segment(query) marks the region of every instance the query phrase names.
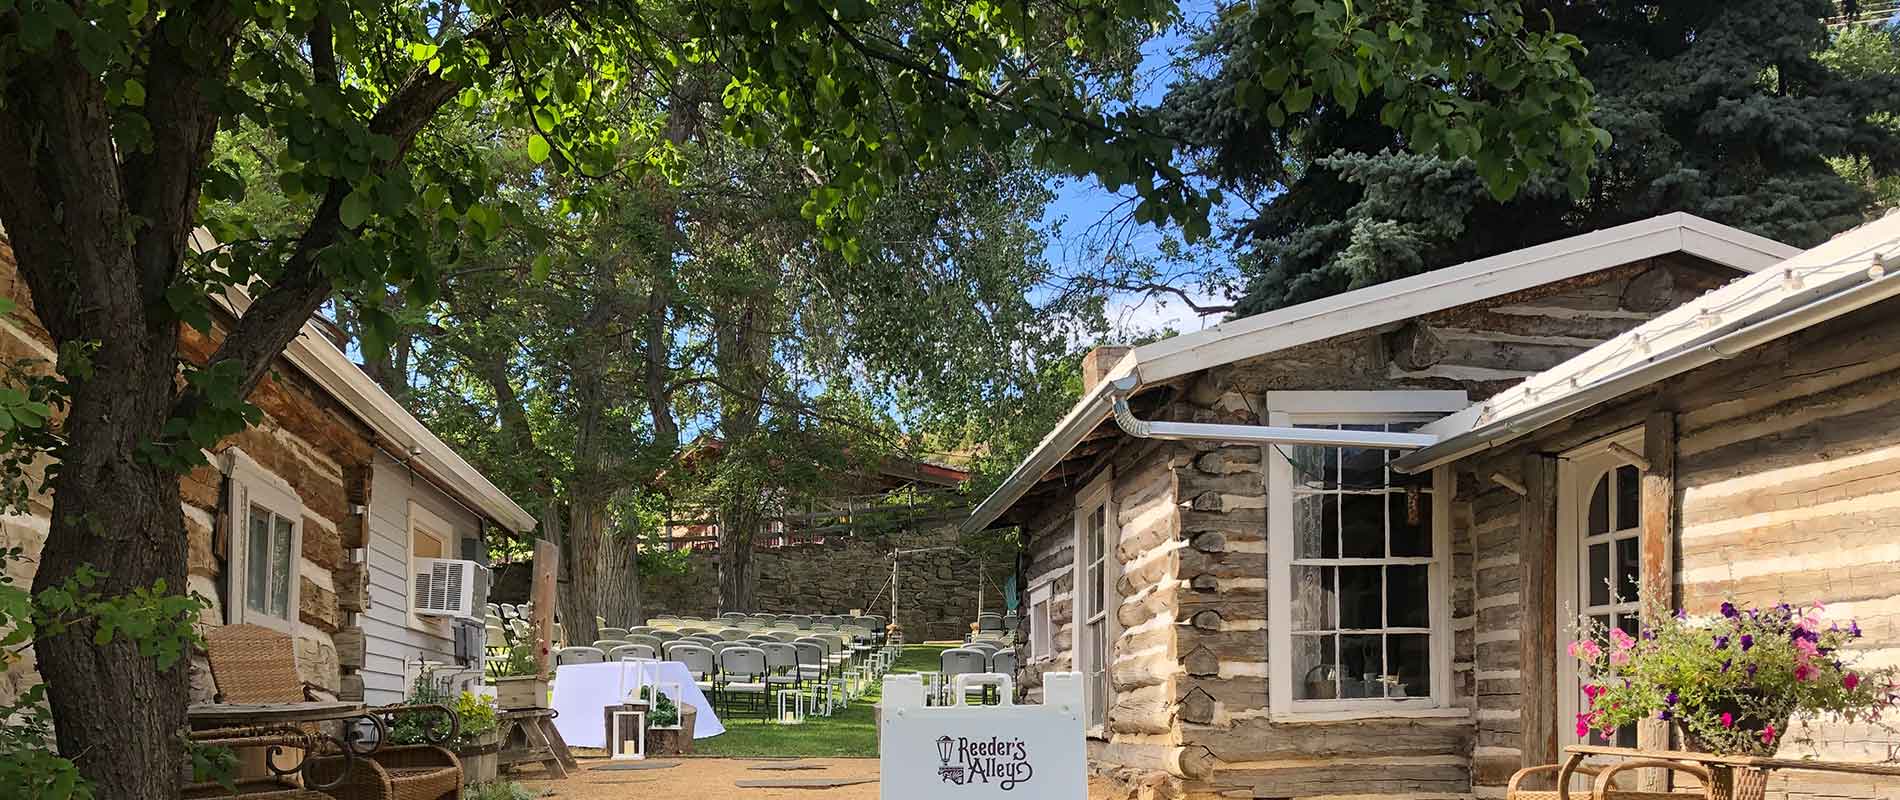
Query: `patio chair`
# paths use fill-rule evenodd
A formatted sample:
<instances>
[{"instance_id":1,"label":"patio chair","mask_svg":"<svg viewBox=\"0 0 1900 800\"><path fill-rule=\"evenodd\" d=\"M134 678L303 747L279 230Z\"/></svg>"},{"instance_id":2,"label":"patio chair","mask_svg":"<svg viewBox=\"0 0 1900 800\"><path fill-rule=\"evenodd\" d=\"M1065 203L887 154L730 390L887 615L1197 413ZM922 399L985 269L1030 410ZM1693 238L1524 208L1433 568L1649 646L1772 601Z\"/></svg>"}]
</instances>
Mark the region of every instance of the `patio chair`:
<instances>
[{"instance_id":1,"label":"patio chair","mask_svg":"<svg viewBox=\"0 0 1900 800\"><path fill-rule=\"evenodd\" d=\"M505 619L514 619L520 616L518 608L515 604L508 603L504 603L499 606L501 616Z\"/></svg>"},{"instance_id":2,"label":"patio chair","mask_svg":"<svg viewBox=\"0 0 1900 800\"><path fill-rule=\"evenodd\" d=\"M717 632L720 638L727 641L737 641L746 638L750 632L735 627L723 629Z\"/></svg>"},{"instance_id":3,"label":"patio chair","mask_svg":"<svg viewBox=\"0 0 1900 800\"><path fill-rule=\"evenodd\" d=\"M679 640L683 637L678 632L670 630L656 629L647 635L659 641L662 645Z\"/></svg>"},{"instance_id":4,"label":"patio chair","mask_svg":"<svg viewBox=\"0 0 1900 800\"><path fill-rule=\"evenodd\" d=\"M834 632L838 629L835 624L820 622L814 622L808 629L815 632Z\"/></svg>"},{"instance_id":5,"label":"patio chair","mask_svg":"<svg viewBox=\"0 0 1900 800\"><path fill-rule=\"evenodd\" d=\"M650 635L658 629L654 626L648 625L629 627L626 632L628 637L643 635Z\"/></svg>"},{"instance_id":6,"label":"patio chair","mask_svg":"<svg viewBox=\"0 0 1900 800\"><path fill-rule=\"evenodd\" d=\"M612 639L604 638L593 641L591 646L604 652L610 650L615 647L633 643L623 638L614 638Z\"/></svg>"},{"instance_id":7,"label":"patio chair","mask_svg":"<svg viewBox=\"0 0 1900 800\"><path fill-rule=\"evenodd\" d=\"M807 615L791 615L788 621L792 623L796 628L803 630L809 630L814 622L813 618Z\"/></svg>"},{"instance_id":8,"label":"patio chair","mask_svg":"<svg viewBox=\"0 0 1900 800\"><path fill-rule=\"evenodd\" d=\"M718 652L721 697L725 698L729 711L733 700L739 697L749 697L756 703L762 719L770 717L771 685L766 682L767 670L764 652L755 647L731 646Z\"/></svg>"},{"instance_id":9,"label":"patio chair","mask_svg":"<svg viewBox=\"0 0 1900 800\"><path fill-rule=\"evenodd\" d=\"M385 747L355 759L310 754L310 775L321 783L342 782L324 791L338 800L377 798L412 800L455 800L462 786L461 762L448 750L431 745ZM256 704L295 703L311 699L310 686L301 680L297 671L294 640L286 633L255 625L241 624L215 627L204 638L219 702ZM440 706L393 705L370 709L372 713L387 715L409 710L440 709L452 720L442 740L455 736L454 712ZM341 770L353 764L346 777Z\"/></svg>"},{"instance_id":10,"label":"patio chair","mask_svg":"<svg viewBox=\"0 0 1900 800\"><path fill-rule=\"evenodd\" d=\"M627 640L628 630L624 628L612 627L603 627L598 629L598 636L603 640Z\"/></svg>"},{"instance_id":11,"label":"patio chair","mask_svg":"<svg viewBox=\"0 0 1900 800\"><path fill-rule=\"evenodd\" d=\"M963 645L963 649L979 650L983 652L987 655L993 655L1002 650L997 644L991 641L983 640L978 640L967 643Z\"/></svg>"},{"instance_id":12,"label":"patio chair","mask_svg":"<svg viewBox=\"0 0 1900 800\"><path fill-rule=\"evenodd\" d=\"M1000 634L1004 631L1002 614L987 612L977 615L977 632L992 632Z\"/></svg>"},{"instance_id":13,"label":"patio chair","mask_svg":"<svg viewBox=\"0 0 1900 800\"><path fill-rule=\"evenodd\" d=\"M782 643L791 643L802 637L798 632L791 630L775 630L768 633L773 640Z\"/></svg>"},{"instance_id":14,"label":"patio chair","mask_svg":"<svg viewBox=\"0 0 1900 800\"><path fill-rule=\"evenodd\" d=\"M1020 623L1020 617L1013 611L1005 614L1002 619L1004 633L1009 634L1013 633L1018 630Z\"/></svg>"},{"instance_id":15,"label":"patio chair","mask_svg":"<svg viewBox=\"0 0 1900 800\"><path fill-rule=\"evenodd\" d=\"M629 634L625 639L631 644L640 644L649 646L656 652L660 651L664 642L655 636L648 634Z\"/></svg>"},{"instance_id":16,"label":"patio chair","mask_svg":"<svg viewBox=\"0 0 1900 800\"><path fill-rule=\"evenodd\" d=\"M683 627L676 629L676 633L682 636L689 637L695 635L707 633L707 629L699 627Z\"/></svg>"},{"instance_id":17,"label":"patio chair","mask_svg":"<svg viewBox=\"0 0 1900 800\"><path fill-rule=\"evenodd\" d=\"M596 647L576 646L562 648L554 653L554 663L556 667L571 664L601 663L607 660L606 651Z\"/></svg>"},{"instance_id":18,"label":"patio chair","mask_svg":"<svg viewBox=\"0 0 1900 800\"><path fill-rule=\"evenodd\" d=\"M945 694L943 698L946 702L950 699L948 695L953 689L955 676L965 674L981 674L989 671L991 654L981 649L965 648L952 648L943 651L940 655L940 671ZM976 686L968 687L967 691L981 691L987 687Z\"/></svg>"},{"instance_id":19,"label":"patio chair","mask_svg":"<svg viewBox=\"0 0 1900 800\"><path fill-rule=\"evenodd\" d=\"M722 621L731 622L746 619L747 615L740 612L726 612L720 614L718 619Z\"/></svg>"},{"instance_id":20,"label":"patio chair","mask_svg":"<svg viewBox=\"0 0 1900 800\"><path fill-rule=\"evenodd\" d=\"M1630 759L1611 764L1582 763L1574 770L1575 774L1593 777L1594 786L1590 793L1575 789L1562 793L1553 785L1563 766L1556 764L1527 767L1516 771L1507 784L1506 800L1562 800L1566 797L1576 800L1586 797L1596 800L1682 800L1709 796L1706 789L1675 791L1647 791L1615 787L1617 774L1627 769L1658 768L1682 771L1695 776L1703 787L1711 786L1711 776L1706 768L1694 764L1656 759ZM1527 777L1548 773L1551 789L1525 789L1522 784Z\"/></svg>"},{"instance_id":21,"label":"patio chair","mask_svg":"<svg viewBox=\"0 0 1900 800\"><path fill-rule=\"evenodd\" d=\"M659 658L657 648L646 644L634 643L615 647L606 653L606 660L616 662L631 658L650 660Z\"/></svg>"},{"instance_id":22,"label":"patio chair","mask_svg":"<svg viewBox=\"0 0 1900 800\"><path fill-rule=\"evenodd\" d=\"M718 667L715 653L707 647L689 643L673 643L666 648L666 660L681 663L694 678L696 684L701 691L717 698L717 681Z\"/></svg>"},{"instance_id":23,"label":"patio chair","mask_svg":"<svg viewBox=\"0 0 1900 800\"><path fill-rule=\"evenodd\" d=\"M778 642L771 642L757 646L764 655L767 670L766 683L776 692L788 688L797 693L802 687L802 679L797 649L794 645Z\"/></svg>"},{"instance_id":24,"label":"patio chair","mask_svg":"<svg viewBox=\"0 0 1900 800\"><path fill-rule=\"evenodd\" d=\"M1013 681L1017 668L1017 654L1012 650L991 654L989 672L1012 676Z\"/></svg>"}]
</instances>

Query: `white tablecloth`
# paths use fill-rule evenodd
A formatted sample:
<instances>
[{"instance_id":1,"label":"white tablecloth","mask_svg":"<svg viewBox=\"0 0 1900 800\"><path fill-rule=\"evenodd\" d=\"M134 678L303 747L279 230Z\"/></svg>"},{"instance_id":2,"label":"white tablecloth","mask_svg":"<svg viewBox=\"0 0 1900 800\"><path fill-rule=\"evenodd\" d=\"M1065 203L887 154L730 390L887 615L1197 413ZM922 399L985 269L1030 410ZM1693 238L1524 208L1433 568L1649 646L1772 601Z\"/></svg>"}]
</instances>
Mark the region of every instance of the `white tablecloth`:
<instances>
[{"instance_id":1,"label":"white tablecloth","mask_svg":"<svg viewBox=\"0 0 1900 800\"><path fill-rule=\"evenodd\" d=\"M607 737L603 719L603 708L620 704L622 699L635 694L640 685L664 684L661 691L677 703L683 700L673 694L674 683L684 695L683 702L696 708L694 739L720 735L724 730L712 707L683 664L676 662L646 661L563 665L556 668L551 706L559 712L555 726L568 745L605 749Z\"/></svg>"}]
</instances>

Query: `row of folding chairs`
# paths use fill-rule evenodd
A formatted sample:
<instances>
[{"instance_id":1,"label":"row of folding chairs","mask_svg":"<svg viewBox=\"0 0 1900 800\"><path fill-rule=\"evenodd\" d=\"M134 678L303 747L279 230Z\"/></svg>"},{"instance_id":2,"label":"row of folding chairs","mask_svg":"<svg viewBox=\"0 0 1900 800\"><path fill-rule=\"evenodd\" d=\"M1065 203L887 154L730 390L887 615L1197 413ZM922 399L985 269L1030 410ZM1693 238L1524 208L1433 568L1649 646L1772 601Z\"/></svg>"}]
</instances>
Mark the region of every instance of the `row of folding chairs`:
<instances>
[{"instance_id":1,"label":"row of folding chairs","mask_svg":"<svg viewBox=\"0 0 1900 800\"><path fill-rule=\"evenodd\" d=\"M824 637L802 637L789 642L765 638L734 641L686 638L663 643L658 649L648 642L597 642L595 647L567 647L555 652L556 665L612 662L662 657L683 664L716 707L728 712L742 704L770 718L779 691L810 692L813 708L822 700L825 714L850 700L850 687L844 679L853 655L841 640Z\"/></svg>"},{"instance_id":2,"label":"row of folding chairs","mask_svg":"<svg viewBox=\"0 0 1900 800\"><path fill-rule=\"evenodd\" d=\"M938 703L947 702L953 689L955 676L965 674L1000 673L1014 678L1018 663L1016 652L1012 649L1001 649L988 642L972 642L961 647L944 650L940 655L941 692ZM990 696L989 687L971 687L971 690L980 690L986 702Z\"/></svg>"}]
</instances>

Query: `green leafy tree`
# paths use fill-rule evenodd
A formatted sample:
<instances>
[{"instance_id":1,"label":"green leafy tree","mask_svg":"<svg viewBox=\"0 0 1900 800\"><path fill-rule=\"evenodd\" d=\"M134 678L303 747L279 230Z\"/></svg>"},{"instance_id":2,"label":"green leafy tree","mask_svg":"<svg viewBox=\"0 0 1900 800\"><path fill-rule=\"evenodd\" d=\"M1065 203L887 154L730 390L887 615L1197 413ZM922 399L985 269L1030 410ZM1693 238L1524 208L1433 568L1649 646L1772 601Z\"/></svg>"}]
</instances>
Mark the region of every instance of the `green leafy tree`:
<instances>
[{"instance_id":1,"label":"green leafy tree","mask_svg":"<svg viewBox=\"0 0 1900 800\"><path fill-rule=\"evenodd\" d=\"M1526 2L1530 18L1547 18L1588 52L1578 63L1598 93L1593 121L1615 142L1588 171L1571 164L1527 181L1508 199L1490 191L1493 167L1483 158L1453 158L1411 146L1407 136L1380 124L1383 108L1325 103L1278 130L1265 128L1224 99L1247 70L1225 69L1176 88L1168 98L1172 131L1194 143L1191 153L1220 184L1264 200L1259 212L1233 226L1246 285L1234 313L1254 313L1558 238L1680 209L1802 247L1863 221L1900 164L1900 138L1892 122L1900 95L1893 64L1892 36L1883 30L1849 28L1834 39L1822 20L1833 13L1827 0L1701 0L1660 4L1620 0L1601 3ZM1200 57L1226 66L1232 41L1251 37L1243 25L1222 24L1207 32L1198 45Z\"/></svg>"},{"instance_id":2,"label":"green leafy tree","mask_svg":"<svg viewBox=\"0 0 1900 800\"><path fill-rule=\"evenodd\" d=\"M887 10L862 1L651 5L514 0L439 3L408 0L177 0L77 3L66 0L0 1L0 218L39 317L64 354L88 347L90 369L61 361L71 404L50 450L62 467L49 481L53 513L34 588L58 587L91 565L103 598L184 582L186 554L177 472L204 461L204 450L257 418L244 400L308 317L335 297L385 298L397 290L406 309L434 303L457 249L481 250L522 220L493 197L494 178L444 130L450 123L489 115L552 175L648 175L671 182L679 146L667 133L677 105L644 93L661 77L698 76L716 95L724 131L751 147L786 146L813 176L799 212L827 233L820 243L850 264L866 257L853 232L869 205L916 166L955 160L1036 132L1036 158L1053 168L1138 188L1141 216L1203 230L1212 197L1194 190L1142 110L1098 103L1095 54L1174 19L1167 0L1070 4L937 0ZM1579 164L1593 135L1567 40L1524 28L1513 2L1299 2L1274 8L1252 53L1260 92L1241 87L1249 113L1277 120L1328 97L1379 96L1391 106L1381 120L1412 135L1411 146L1451 157L1479 154L1506 193L1541 164ZM96 620L40 633L35 643L59 746L103 797L176 797L186 690L185 669L116 639L101 645ZM304 218L272 231L202 201L240 197L239 166L212 157L219 130L262 129L277 186ZM254 299L203 367L179 365L179 325L211 326L207 296L233 286L249 286ZM400 322L384 304L357 303L366 350L379 357ZM734 328L719 339L728 363L756 363L756 343ZM1515 121L1508 136L1469 135L1485 119ZM191 245L200 226L219 244L201 251ZM748 325L784 322L738 307ZM1494 90L1469 102L1471 82Z\"/></svg>"}]
</instances>

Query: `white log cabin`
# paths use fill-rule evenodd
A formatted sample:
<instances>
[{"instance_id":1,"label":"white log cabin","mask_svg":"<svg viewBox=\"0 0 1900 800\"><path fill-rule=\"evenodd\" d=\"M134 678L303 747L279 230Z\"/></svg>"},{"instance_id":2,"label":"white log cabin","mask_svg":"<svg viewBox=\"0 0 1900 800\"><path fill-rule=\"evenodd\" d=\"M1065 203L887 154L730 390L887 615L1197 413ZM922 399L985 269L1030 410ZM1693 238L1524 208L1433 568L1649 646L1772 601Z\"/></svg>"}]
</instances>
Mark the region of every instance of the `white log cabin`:
<instances>
[{"instance_id":1,"label":"white log cabin","mask_svg":"<svg viewBox=\"0 0 1900 800\"><path fill-rule=\"evenodd\" d=\"M1044 671L1082 671L1089 694L1091 766L1126 798L1496 797L1519 766L1552 762L1575 733L1564 721L1577 687L1561 654L1575 614L1626 614L1642 592L1702 613L1722 601L1827 600L1834 612L1860 617L1875 664L1900 661L1900 498L1900 302L1878 303L1895 278L1869 278L1872 254L1900 252L1900 217L1870 224L1807 252L1685 214L1670 214L1442 269L1133 348L1099 348L1084 359L1084 397L963 525L967 533L1019 525L1027 543L1021 683L1033 700ZM1885 759L1897 743L1880 730L1809 730L1821 756ZM1900 797L1900 787L1791 777L1778 786L1789 797ZM1628 582L1630 607L1597 604L1588 587L1609 577ZM1653 746L1668 732L1644 729L1628 736Z\"/></svg>"}]
</instances>

